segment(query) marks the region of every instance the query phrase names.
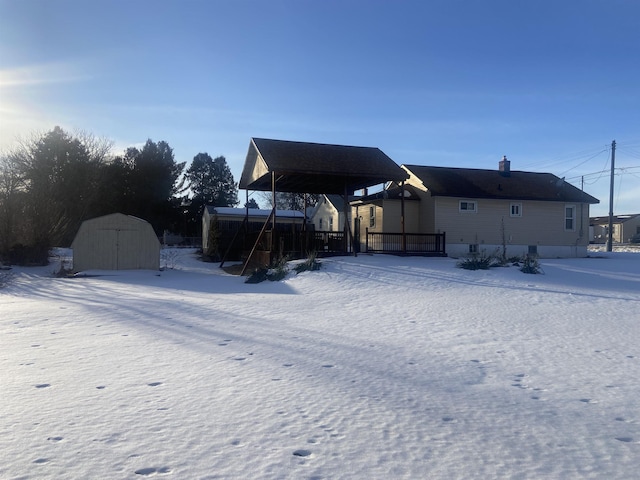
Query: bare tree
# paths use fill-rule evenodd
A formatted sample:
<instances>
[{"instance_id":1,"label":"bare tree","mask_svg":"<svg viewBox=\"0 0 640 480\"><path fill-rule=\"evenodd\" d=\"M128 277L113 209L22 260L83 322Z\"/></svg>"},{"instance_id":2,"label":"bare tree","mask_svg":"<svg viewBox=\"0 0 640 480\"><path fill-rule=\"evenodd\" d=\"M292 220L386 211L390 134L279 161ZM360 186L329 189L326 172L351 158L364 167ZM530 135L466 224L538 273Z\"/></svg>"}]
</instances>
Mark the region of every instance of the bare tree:
<instances>
[{"instance_id":1,"label":"bare tree","mask_svg":"<svg viewBox=\"0 0 640 480\"><path fill-rule=\"evenodd\" d=\"M104 163L112 144L106 140L97 138L85 132L80 132L78 136L70 135L58 126L44 134L36 133L26 140L21 140L16 148L9 155L19 174L21 185L25 194L23 203L26 227L31 234L27 243L49 247L53 245L65 245L69 244L81 222L87 215L99 191L100 166Z\"/></svg>"}]
</instances>

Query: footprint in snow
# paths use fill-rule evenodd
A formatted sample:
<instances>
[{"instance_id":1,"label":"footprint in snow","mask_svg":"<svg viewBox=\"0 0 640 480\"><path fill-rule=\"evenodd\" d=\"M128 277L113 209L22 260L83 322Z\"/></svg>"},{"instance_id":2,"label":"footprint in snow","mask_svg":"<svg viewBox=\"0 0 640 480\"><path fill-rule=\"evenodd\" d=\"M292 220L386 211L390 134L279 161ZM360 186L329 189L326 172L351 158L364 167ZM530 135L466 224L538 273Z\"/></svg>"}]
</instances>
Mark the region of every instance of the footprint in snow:
<instances>
[{"instance_id":1,"label":"footprint in snow","mask_svg":"<svg viewBox=\"0 0 640 480\"><path fill-rule=\"evenodd\" d=\"M616 437L615 439L622 442L626 443L630 443L634 441L632 437Z\"/></svg>"},{"instance_id":2,"label":"footprint in snow","mask_svg":"<svg viewBox=\"0 0 640 480\"><path fill-rule=\"evenodd\" d=\"M300 450L295 450L293 453L294 456L303 457L309 457L313 454L312 453L310 450L304 449L298 449Z\"/></svg>"},{"instance_id":3,"label":"footprint in snow","mask_svg":"<svg viewBox=\"0 0 640 480\"><path fill-rule=\"evenodd\" d=\"M47 383L43 383L45 384L37 384L36 383L35 388L40 389L50 387L51 385Z\"/></svg>"},{"instance_id":4,"label":"footprint in snow","mask_svg":"<svg viewBox=\"0 0 640 480\"><path fill-rule=\"evenodd\" d=\"M153 387L158 386L164 384L161 382L154 382L146 384L151 387Z\"/></svg>"},{"instance_id":5,"label":"footprint in snow","mask_svg":"<svg viewBox=\"0 0 640 480\"><path fill-rule=\"evenodd\" d=\"M152 467L148 468L143 468L135 471L134 473L137 475L147 476L151 476L157 474L166 474L171 473L171 470L167 467L161 467L159 468Z\"/></svg>"}]
</instances>

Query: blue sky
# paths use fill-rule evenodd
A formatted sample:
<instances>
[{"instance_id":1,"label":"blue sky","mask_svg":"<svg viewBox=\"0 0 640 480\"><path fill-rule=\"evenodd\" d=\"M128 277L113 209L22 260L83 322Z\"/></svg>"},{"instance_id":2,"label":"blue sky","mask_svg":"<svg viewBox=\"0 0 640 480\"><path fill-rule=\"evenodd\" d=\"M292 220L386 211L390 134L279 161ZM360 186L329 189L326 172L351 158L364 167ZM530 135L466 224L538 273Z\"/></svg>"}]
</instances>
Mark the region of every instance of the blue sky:
<instances>
[{"instance_id":1,"label":"blue sky","mask_svg":"<svg viewBox=\"0 0 640 480\"><path fill-rule=\"evenodd\" d=\"M82 129L114 141L116 152L150 139L168 141L178 161L189 161L200 152L225 156L237 182L251 137L258 137L379 147L398 163L496 169L502 155L507 155L514 170L551 172L579 186L602 201L591 209L592 216L608 214L610 141L617 140L614 213L640 213L640 3L634 0L581 1L445 0L440 1L316 0L180 0L0 0L0 150L10 149L17 137L60 126L71 131Z\"/></svg>"}]
</instances>

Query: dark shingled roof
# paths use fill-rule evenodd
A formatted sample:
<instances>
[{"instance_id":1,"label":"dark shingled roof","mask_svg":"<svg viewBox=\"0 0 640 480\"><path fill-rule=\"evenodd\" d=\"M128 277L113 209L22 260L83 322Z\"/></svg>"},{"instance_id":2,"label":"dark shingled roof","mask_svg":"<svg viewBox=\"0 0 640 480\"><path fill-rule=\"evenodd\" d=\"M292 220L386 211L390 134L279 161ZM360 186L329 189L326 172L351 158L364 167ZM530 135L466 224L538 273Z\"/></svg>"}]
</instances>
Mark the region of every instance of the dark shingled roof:
<instances>
[{"instance_id":1,"label":"dark shingled roof","mask_svg":"<svg viewBox=\"0 0 640 480\"><path fill-rule=\"evenodd\" d=\"M407 169L420 179L433 196L440 196L470 198L554 201L596 204L600 201L552 174L518 171L512 171L505 173L495 170L440 167L412 165L404 165Z\"/></svg>"},{"instance_id":2,"label":"dark shingled roof","mask_svg":"<svg viewBox=\"0 0 640 480\"><path fill-rule=\"evenodd\" d=\"M408 178L407 173L378 148L336 145L252 138L239 185L240 189L271 191L271 173L275 171L277 180L276 190L280 192L344 194L346 186L348 194L363 188L391 181L401 181Z\"/></svg>"}]
</instances>

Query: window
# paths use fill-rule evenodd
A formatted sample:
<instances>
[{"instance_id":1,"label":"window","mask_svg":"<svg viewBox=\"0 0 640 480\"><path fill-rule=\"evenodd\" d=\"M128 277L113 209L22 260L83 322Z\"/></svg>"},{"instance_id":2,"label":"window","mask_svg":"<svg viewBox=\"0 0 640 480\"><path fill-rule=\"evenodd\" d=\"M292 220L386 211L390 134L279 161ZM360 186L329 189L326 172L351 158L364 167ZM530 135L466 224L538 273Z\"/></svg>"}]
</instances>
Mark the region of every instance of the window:
<instances>
[{"instance_id":1,"label":"window","mask_svg":"<svg viewBox=\"0 0 640 480\"><path fill-rule=\"evenodd\" d=\"M459 210L460 212L469 213L476 213L477 209L477 206L475 201L460 201L459 204Z\"/></svg>"},{"instance_id":2,"label":"window","mask_svg":"<svg viewBox=\"0 0 640 480\"><path fill-rule=\"evenodd\" d=\"M319 230L322 230L323 226L323 219L321 218L319 218Z\"/></svg>"},{"instance_id":3,"label":"window","mask_svg":"<svg viewBox=\"0 0 640 480\"><path fill-rule=\"evenodd\" d=\"M538 251L537 250L537 245L528 245L528 254L537 256Z\"/></svg>"},{"instance_id":4,"label":"window","mask_svg":"<svg viewBox=\"0 0 640 480\"><path fill-rule=\"evenodd\" d=\"M333 217L329 217L329 231L333 231Z\"/></svg>"},{"instance_id":5,"label":"window","mask_svg":"<svg viewBox=\"0 0 640 480\"><path fill-rule=\"evenodd\" d=\"M520 203L511 203L510 206L510 216L513 217L521 217L522 215L522 204Z\"/></svg>"},{"instance_id":6,"label":"window","mask_svg":"<svg viewBox=\"0 0 640 480\"><path fill-rule=\"evenodd\" d=\"M375 227L375 206L371 206L369 210L369 227Z\"/></svg>"},{"instance_id":7,"label":"window","mask_svg":"<svg viewBox=\"0 0 640 480\"><path fill-rule=\"evenodd\" d=\"M478 248L478 244L469 244L469 253L472 254L477 254L479 250Z\"/></svg>"},{"instance_id":8,"label":"window","mask_svg":"<svg viewBox=\"0 0 640 480\"><path fill-rule=\"evenodd\" d=\"M565 230L570 231L575 231L575 219L576 209L575 205L565 205Z\"/></svg>"}]
</instances>

